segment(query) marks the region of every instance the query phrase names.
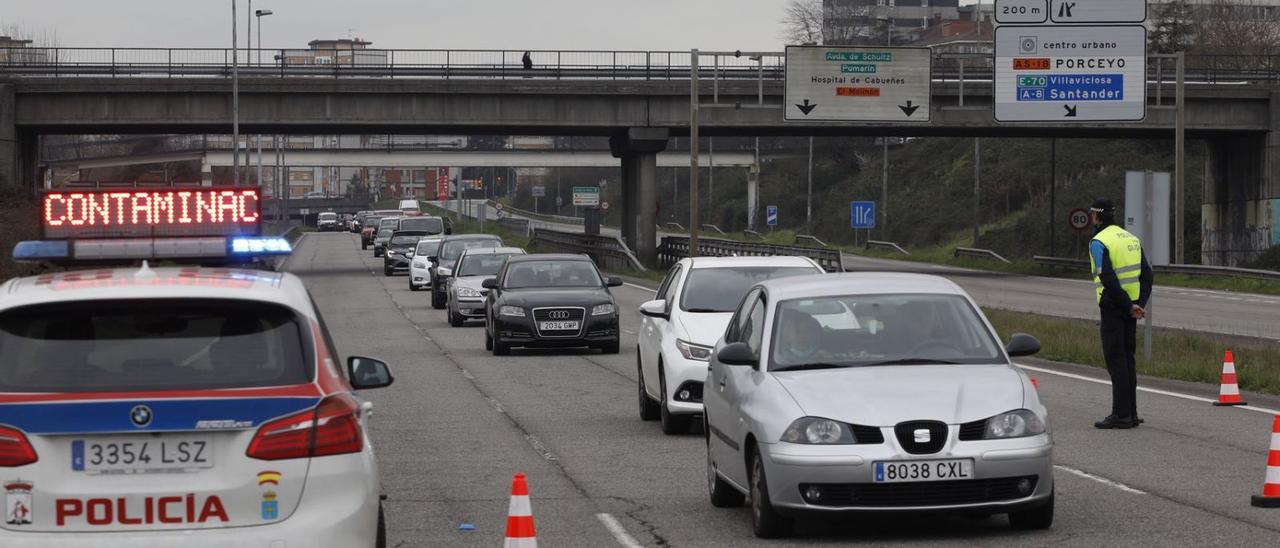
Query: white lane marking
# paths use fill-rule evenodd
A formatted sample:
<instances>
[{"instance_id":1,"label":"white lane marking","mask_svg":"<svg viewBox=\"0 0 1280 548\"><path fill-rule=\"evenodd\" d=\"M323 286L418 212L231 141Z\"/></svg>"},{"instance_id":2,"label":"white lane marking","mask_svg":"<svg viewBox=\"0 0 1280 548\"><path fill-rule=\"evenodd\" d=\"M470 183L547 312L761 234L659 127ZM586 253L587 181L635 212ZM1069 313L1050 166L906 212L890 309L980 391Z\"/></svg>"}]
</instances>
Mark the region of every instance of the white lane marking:
<instances>
[{"instance_id":1,"label":"white lane marking","mask_svg":"<svg viewBox=\"0 0 1280 548\"><path fill-rule=\"evenodd\" d=\"M1146 495L1147 493L1138 489L1133 488L1122 483L1098 476L1073 468L1061 465L1054 465L1054 467L1074 475L1084 478L1089 479L1119 490L1133 494L1142 495Z\"/></svg>"},{"instance_id":2,"label":"white lane marking","mask_svg":"<svg viewBox=\"0 0 1280 548\"><path fill-rule=\"evenodd\" d=\"M626 548L641 548L642 546L635 538L630 535L614 516L607 513L600 513L595 516L614 537L620 545Z\"/></svg>"},{"instance_id":3,"label":"white lane marking","mask_svg":"<svg viewBox=\"0 0 1280 548\"><path fill-rule=\"evenodd\" d=\"M1110 386L1110 381L1091 377L1021 364L1016 364L1017 366L1027 370L1048 374ZM1137 390L1144 392L1206 403L1213 403L1217 400L1175 392L1138 386ZM1280 415L1280 411L1249 405L1243 406L1231 406L1238 409L1243 409L1271 415Z\"/></svg>"},{"instance_id":4,"label":"white lane marking","mask_svg":"<svg viewBox=\"0 0 1280 548\"><path fill-rule=\"evenodd\" d=\"M653 289L635 284L628 282L624 282L625 286L633 288L638 289L652 293L656 293L656 289Z\"/></svg>"}]
</instances>

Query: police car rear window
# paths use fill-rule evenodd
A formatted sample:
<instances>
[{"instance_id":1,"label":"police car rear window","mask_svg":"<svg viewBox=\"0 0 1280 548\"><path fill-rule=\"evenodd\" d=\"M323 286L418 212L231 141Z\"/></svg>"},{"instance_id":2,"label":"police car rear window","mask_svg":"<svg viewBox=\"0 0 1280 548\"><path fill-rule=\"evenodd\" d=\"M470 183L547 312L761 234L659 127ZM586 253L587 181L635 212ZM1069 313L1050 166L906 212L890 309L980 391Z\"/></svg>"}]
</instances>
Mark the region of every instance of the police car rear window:
<instances>
[{"instance_id":1,"label":"police car rear window","mask_svg":"<svg viewBox=\"0 0 1280 548\"><path fill-rule=\"evenodd\" d=\"M271 304L242 301L198 300L112 300L27 306L0 313L0 392L65 392L190 390L278 386L306 383L312 379L311 348L305 335L305 325L291 309Z\"/></svg>"}]
</instances>

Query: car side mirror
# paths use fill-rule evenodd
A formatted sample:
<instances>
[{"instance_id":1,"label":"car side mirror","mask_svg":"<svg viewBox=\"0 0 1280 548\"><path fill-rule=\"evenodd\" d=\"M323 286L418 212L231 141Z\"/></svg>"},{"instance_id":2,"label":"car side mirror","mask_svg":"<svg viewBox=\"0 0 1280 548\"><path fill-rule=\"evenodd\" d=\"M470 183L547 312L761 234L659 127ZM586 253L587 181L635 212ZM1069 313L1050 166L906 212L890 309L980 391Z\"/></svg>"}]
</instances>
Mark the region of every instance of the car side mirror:
<instances>
[{"instance_id":1,"label":"car side mirror","mask_svg":"<svg viewBox=\"0 0 1280 548\"><path fill-rule=\"evenodd\" d=\"M453 274L452 270L448 268L437 268L437 276L442 277L451 277Z\"/></svg>"},{"instance_id":2,"label":"car side mirror","mask_svg":"<svg viewBox=\"0 0 1280 548\"><path fill-rule=\"evenodd\" d=\"M620 287L625 283L620 278L614 277L608 277L606 281L607 287Z\"/></svg>"},{"instance_id":3,"label":"car side mirror","mask_svg":"<svg viewBox=\"0 0 1280 548\"><path fill-rule=\"evenodd\" d=\"M1006 347L1007 354L1011 357L1031 356L1039 352L1041 348L1041 344L1034 336L1023 333L1015 333Z\"/></svg>"},{"instance_id":4,"label":"car side mirror","mask_svg":"<svg viewBox=\"0 0 1280 548\"><path fill-rule=\"evenodd\" d=\"M393 383L394 379L387 364L380 360L364 357L353 356L348 359L348 372L352 387L358 389L370 389L386 387Z\"/></svg>"},{"instance_id":5,"label":"car side mirror","mask_svg":"<svg viewBox=\"0 0 1280 548\"><path fill-rule=\"evenodd\" d=\"M493 290L498 288L498 280L495 278L488 278L483 280L481 284L482 288L487 289Z\"/></svg>"},{"instance_id":6,"label":"car side mirror","mask_svg":"<svg viewBox=\"0 0 1280 548\"><path fill-rule=\"evenodd\" d=\"M669 317L666 311L666 301L662 299L648 301L640 305L639 310L640 314L650 317L668 319Z\"/></svg>"},{"instance_id":7,"label":"car side mirror","mask_svg":"<svg viewBox=\"0 0 1280 548\"><path fill-rule=\"evenodd\" d=\"M448 235L452 235L453 233L453 231L452 227L446 227L444 231L445 234Z\"/></svg>"},{"instance_id":8,"label":"car side mirror","mask_svg":"<svg viewBox=\"0 0 1280 548\"><path fill-rule=\"evenodd\" d=\"M754 366L758 364L759 358L750 348L746 343L740 342L735 342L724 346L717 354L717 360L723 364L733 366Z\"/></svg>"},{"instance_id":9,"label":"car side mirror","mask_svg":"<svg viewBox=\"0 0 1280 548\"><path fill-rule=\"evenodd\" d=\"M437 256L431 255L429 256L427 256L427 260L434 263L437 262Z\"/></svg>"}]
</instances>

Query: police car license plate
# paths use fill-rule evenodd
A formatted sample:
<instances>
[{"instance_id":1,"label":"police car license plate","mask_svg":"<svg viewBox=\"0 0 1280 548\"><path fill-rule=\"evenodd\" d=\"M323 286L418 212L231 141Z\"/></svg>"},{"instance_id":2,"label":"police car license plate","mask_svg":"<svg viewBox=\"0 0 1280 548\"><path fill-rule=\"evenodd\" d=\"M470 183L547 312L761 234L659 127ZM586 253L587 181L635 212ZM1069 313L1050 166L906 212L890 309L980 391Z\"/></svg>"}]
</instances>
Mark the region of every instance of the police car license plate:
<instances>
[{"instance_id":1,"label":"police car license plate","mask_svg":"<svg viewBox=\"0 0 1280 548\"><path fill-rule=\"evenodd\" d=\"M214 466L214 444L207 436L180 436L166 435L162 437L145 436L99 437L88 440L71 440L71 470L94 474L117 473L177 472L210 468Z\"/></svg>"},{"instance_id":2,"label":"police car license plate","mask_svg":"<svg viewBox=\"0 0 1280 548\"><path fill-rule=\"evenodd\" d=\"M539 329L542 331L560 331L579 330L579 322L575 321L545 321L539 323Z\"/></svg>"},{"instance_id":3,"label":"police car license plate","mask_svg":"<svg viewBox=\"0 0 1280 548\"><path fill-rule=\"evenodd\" d=\"M964 480L973 478L973 461L969 459L953 459L947 460L899 462L874 462L875 483L915 482L934 481Z\"/></svg>"}]
</instances>

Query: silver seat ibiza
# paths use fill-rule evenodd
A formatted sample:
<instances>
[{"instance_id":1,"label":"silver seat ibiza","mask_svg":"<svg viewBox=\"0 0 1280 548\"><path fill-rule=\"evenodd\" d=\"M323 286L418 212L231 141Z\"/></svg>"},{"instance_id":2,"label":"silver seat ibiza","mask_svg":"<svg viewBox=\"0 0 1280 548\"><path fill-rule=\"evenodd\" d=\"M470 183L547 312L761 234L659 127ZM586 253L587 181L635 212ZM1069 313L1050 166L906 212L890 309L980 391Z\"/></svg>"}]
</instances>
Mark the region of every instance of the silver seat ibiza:
<instances>
[{"instance_id":1,"label":"silver seat ibiza","mask_svg":"<svg viewBox=\"0 0 1280 548\"><path fill-rule=\"evenodd\" d=\"M739 306L711 360L704 394L708 481L712 504L721 507L737 506L749 497L756 536L775 537L790 535L795 515L864 511L956 511L979 515L1005 513L1015 528L1040 529L1053 525L1052 439L1047 412L1030 380L1009 358L1034 354L1041 346L1034 337L1017 333L1003 349L995 332L971 298L955 284L937 276L861 273L767 281L753 287Z\"/></svg>"}]
</instances>

